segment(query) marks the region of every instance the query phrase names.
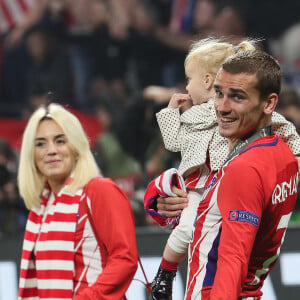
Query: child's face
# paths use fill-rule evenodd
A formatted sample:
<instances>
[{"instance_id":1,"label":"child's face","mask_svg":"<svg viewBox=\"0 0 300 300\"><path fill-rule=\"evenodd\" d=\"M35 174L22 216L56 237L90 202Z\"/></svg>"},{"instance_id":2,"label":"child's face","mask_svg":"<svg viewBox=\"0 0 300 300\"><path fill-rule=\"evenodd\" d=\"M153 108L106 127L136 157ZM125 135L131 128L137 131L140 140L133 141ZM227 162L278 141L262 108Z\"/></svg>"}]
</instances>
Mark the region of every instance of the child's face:
<instances>
[{"instance_id":1,"label":"child's face","mask_svg":"<svg viewBox=\"0 0 300 300\"><path fill-rule=\"evenodd\" d=\"M205 87L205 76L200 67L195 62L191 61L189 61L186 65L185 70L187 81L186 89L192 100L193 105L201 104L202 103L207 101L208 99L208 92L206 88Z\"/></svg>"}]
</instances>

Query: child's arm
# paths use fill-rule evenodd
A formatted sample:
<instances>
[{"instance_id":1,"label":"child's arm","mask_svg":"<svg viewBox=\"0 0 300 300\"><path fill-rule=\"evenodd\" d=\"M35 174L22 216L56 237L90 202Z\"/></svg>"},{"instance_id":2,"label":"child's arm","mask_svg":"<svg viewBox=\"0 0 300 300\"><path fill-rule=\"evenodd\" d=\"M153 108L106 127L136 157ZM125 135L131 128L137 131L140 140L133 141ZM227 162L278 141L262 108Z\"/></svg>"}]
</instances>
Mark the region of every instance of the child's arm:
<instances>
[{"instance_id":1,"label":"child's arm","mask_svg":"<svg viewBox=\"0 0 300 300\"><path fill-rule=\"evenodd\" d=\"M298 133L294 124L287 120L281 115L279 113L273 112L272 117L272 123L273 129L277 134L277 135L281 137L289 147L294 154L298 162L299 170L300 173L300 137Z\"/></svg>"},{"instance_id":2,"label":"child's arm","mask_svg":"<svg viewBox=\"0 0 300 300\"><path fill-rule=\"evenodd\" d=\"M297 131L295 126L289 121L287 120L281 115L275 112L273 112L272 117L272 123L273 129L276 133L279 137L280 136L289 147L296 157L300 155L300 137Z\"/></svg>"},{"instance_id":3,"label":"child's arm","mask_svg":"<svg viewBox=\"0 0 300 300\"><path fill-rule=\"evenodd\" d=\"M183 106L187 102L190 100L190 96L186 94L175 93L170 99L168 107L162 110L156 114L157 120L163 139L166 149L175 152L181 151L181 141L184 134L182 131L180 120L180 112L179 108Z\"/></svg>"}]
</instances>

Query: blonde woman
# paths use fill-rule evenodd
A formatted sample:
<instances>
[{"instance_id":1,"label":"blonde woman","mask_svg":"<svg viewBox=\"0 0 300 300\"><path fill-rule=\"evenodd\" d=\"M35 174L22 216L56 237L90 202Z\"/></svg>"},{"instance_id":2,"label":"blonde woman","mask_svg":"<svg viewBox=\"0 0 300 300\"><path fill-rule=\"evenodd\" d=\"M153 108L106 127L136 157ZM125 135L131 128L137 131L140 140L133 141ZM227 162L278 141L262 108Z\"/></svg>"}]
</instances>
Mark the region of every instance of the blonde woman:
<instances>
[{"instance_id":1,"label":"blonde woman","mask_svg":"<svg viewBox=\"0 0 300 300\"><path fill-rule=\"evenodd\" d=\"M46 107L42 107L36 110L30 118L25 130L21 149L18 176L19 189L27 207L30 211L25 232L21 264L19 295L19 299L72 299L76 300L91 299L123 299L126 291L136 271L138 257L136 244L133 214L128 198L110 179L105 179L99 176L99 170L91 153L88 140L78 119L72 114L58 104L51 104Z\"/></svg>"}]
</instances>

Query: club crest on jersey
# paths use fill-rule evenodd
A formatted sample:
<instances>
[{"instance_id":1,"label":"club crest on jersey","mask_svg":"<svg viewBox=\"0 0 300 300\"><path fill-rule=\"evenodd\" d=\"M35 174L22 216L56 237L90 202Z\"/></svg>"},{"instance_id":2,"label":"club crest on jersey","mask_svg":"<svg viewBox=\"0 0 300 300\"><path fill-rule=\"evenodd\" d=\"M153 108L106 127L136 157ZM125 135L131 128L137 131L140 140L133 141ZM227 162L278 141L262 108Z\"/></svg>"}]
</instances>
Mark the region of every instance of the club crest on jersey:
<instances>
[{"instance_id":1,"label":"club crest on jersey","mask_svg":"<svg viewBox=\"0 0 300 300\"><path fill-rule=\"evenodd\" d=\"M259 223L259 216L258 216L255 214L247 211L239 210L231 210L229 213L228 221L235 221L246 222L251 224L257 227Z\"/></svg>"}]
</instances>

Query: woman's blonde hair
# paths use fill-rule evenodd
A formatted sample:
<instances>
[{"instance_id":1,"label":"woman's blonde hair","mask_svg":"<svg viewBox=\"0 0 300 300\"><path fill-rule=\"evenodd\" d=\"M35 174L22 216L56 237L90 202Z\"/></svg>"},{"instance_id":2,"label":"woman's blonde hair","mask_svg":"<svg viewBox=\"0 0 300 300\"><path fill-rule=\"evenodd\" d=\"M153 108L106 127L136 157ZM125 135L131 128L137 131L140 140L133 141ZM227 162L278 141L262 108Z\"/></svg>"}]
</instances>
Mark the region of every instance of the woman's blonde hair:
<instances>
[{"instance_id":1,"label":"woman's blonde hair","mask_svg":"<svg viewBox=\"0 0 300 300\"><path fill-rule=\"evenodd\" d=\"M23 136L18 173L18 185L20 194L23 198L27 208L30 209L34 206L39 206L41 202L40 196L45 186L45 178L38 170L35 163L34 152L35 139L38 126L42 120L46 120L49 119L55 121L62 129L68 141L76 156L77 160L72 172L73 180L66 190L70 193L74 193L81 188L91 179L99 174L99 169L91 152L87 136L86 135L79 120L74 115L58 104L53 103L45 107L40 107L34 112L29 120L24 132Z\"/></svg>"},{"instance_id":2,"label":"woman's blonde hair","mask_svg":"<svg viewBox=\"0 0 300 300\"><path fill-rule=\"evenodd\" d=\"M191 48L185 60L185 67L191 60L199 66L199 70L204 71L204 73L208 73L215 77L218 71L227 58L239 52L246 51L251 51L255 50L255 44L259 41L253 40L247 40L243 41L236 46L235 46L230 43L222 41L219 39L211 38L207 38L196 42L192 44Z\"/></svg>"}]
</instances>

